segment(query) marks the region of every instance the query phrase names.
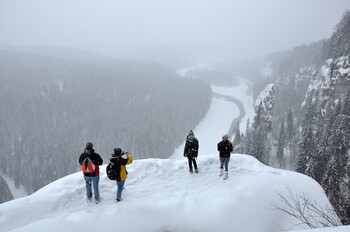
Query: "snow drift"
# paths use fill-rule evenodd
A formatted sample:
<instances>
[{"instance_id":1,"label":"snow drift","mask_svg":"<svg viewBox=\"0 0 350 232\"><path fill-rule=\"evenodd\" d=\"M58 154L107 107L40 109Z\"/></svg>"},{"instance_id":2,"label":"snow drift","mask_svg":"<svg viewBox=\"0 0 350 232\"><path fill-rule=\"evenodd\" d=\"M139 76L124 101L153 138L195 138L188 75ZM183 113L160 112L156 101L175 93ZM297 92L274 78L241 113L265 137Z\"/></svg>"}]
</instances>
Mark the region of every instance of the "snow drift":
<instances>
[{"instance_id":1,"label":"snow drift","mask_svg":"<svg viewBox=\"0 0 350 232\"><path fill-rule=\"evenodd\" d=\"M237 154L233 154L231 160L228 180L222 180L218 175L219 163L217 155L203 155L198 158L199 174L190 174L187 170L187 164L185 160L153 159L137 160L132 164L128 166L129 178L127 179L122 202L115 203L116 183L106 178L105 165L101 167L100 188L100 193L102 200L99 204L87 203L85 193L85 183L81 172L67 176L50 184L29 196L4 203L0 205L0 231L77 231L82 230L87 231L116 230L132 232L179 231L199 231L203 232L238 231L250 232L277 231L288 228L297 223L293 218L279 211L272 210L271 201L278 201L278 193L287 194L288 188L295 193L305 193L322 205L330 206L322 189L315 181L303 175L294 172L275 169L265 166L251 156Z\"/></svg>"}]
</instances>

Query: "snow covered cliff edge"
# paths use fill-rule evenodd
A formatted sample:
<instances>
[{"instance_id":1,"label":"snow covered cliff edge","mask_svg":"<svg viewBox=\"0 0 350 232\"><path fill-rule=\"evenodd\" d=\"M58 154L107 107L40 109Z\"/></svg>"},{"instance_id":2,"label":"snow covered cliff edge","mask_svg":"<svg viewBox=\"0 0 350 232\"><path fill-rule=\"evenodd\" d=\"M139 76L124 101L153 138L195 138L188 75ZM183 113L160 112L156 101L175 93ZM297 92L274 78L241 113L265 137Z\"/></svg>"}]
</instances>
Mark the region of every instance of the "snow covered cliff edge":
<instances>
[{"instance_id":1,"label":"snow covered cliff edge","mask_svg":"<svg viewBox=\"0 0 350 232\"><path fill-rule=\"evenodd\" d=\"M288 197L289 189L295 194L306 194L322 206L331 207L322 189L314 180L298 173L271 168L264 165L251 156L237 154L233 154L231 160L228 180L222 180L218 175L219 163L217 155L203 155L199 157L198 162L200 173L196 174L188 174L186 160L154 159L137 160L128 168L129 174L124 192L124 201L116 203L115 198L116 187L114 182L107 179L105 172L105 166L101 166L100 193L102 200L99 204L87 203L85 193L85 183L81 172L67 176L50 184L29 196L4 203L0 205L0 231L78 231L82 229L86 231L97 231L109 229L132 232L147 231L202 231L206 232L235 231L255 232L272 231L278 231L289 228L298 223L294 218L278 210L273 210L272 201L279 202L278 193ZM305 224L294 229L308 228Z\"/></svg>"}]
</instances>

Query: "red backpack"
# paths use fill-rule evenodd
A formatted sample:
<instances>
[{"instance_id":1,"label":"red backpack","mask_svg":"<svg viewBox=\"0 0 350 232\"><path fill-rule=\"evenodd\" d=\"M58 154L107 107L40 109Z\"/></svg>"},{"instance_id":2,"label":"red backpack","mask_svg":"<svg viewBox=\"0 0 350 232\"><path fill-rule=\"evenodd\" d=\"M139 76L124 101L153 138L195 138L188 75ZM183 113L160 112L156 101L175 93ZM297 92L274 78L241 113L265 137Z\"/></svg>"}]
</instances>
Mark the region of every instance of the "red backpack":
<instances>
[{"instance_id":1,"label":"red backpack","mask_svg":"<svg viewBox=\"0 0 350 232\"><path fill-rule=\"evenodd\" d=\"M96 168L97 168L95 164L90 160L90 158L86 157L88 158L85 158L82 164L82 169L84 176L95 176L96 172Z\"/></svg>"}]
</instances>

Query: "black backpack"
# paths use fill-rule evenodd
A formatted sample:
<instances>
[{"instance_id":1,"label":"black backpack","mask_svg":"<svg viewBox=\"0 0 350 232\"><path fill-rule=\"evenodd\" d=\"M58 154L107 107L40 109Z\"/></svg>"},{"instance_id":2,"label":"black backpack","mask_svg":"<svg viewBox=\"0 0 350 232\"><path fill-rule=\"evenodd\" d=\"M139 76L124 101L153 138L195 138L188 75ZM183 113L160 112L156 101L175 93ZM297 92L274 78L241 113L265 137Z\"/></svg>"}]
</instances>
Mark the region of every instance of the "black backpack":
<instances>
[{"instance_id":1,"label":"black backpack","mask_svg":"<svg viewBox=\"0 0 350 232\"><path fill-rule=\"evenodd\" d=\"M117 180L117 179L119 176L118 169L117 165L113 163L109 163L106 168L107 177L111 180Z\"/></svg>"},{"instance_id":2,"label":"black backpack","mask_svg":"<svg viewBox=\"0 0 350 232\"><path fill-rule=\"evenodd\" d=\"M198 153L198 141L195 137L191 136L187 139L186 144L186 146L188 150L187 149L187 154L189 154L193 156L193 157L197 157Z\"/></svg>"}]
</instances>

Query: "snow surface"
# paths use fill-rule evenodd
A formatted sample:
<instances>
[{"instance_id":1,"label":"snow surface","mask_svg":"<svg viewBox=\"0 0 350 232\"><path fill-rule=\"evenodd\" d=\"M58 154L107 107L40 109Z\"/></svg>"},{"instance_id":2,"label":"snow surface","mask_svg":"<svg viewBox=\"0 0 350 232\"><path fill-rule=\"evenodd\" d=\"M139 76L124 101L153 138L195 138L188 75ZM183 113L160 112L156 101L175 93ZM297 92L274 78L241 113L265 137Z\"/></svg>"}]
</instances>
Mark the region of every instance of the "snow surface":
<instances>
[{"instance_id":1,"label":"snow surface","mask_svg":"<svg viewBox=\"0 0 350 232\"><path fill-rule=\"evenodd\" d=\"M350 226L339 226L341 227L336 227L320 228L314 229L300 230L294 231L297 232L349 232L350 230Z\"/></svg>"},{"instance_id":2,"label":"snow surface","mask_svg":"<svg viewBox=\"0 0 350 232\"><path fill-rule=\"evenodd\" d=\"M101 167L100 192L102 200L99 204L87 203L85 195L85 183L81 172L64 177L50 184L31 195L1 204L0 209L0 231L35 231L66 232L84 230L85 232L106 230L135 232L174 231L193 231L210 232L233 231L255 232L276 231L281 228L288 228L295 222L293 218L278 211L271 210L271 200L277 200L277 193L287 193L287 185L295 194L304 192L321 204L330 205L322 189L314 180L298 173L276 169L265 166L252 157L233 153L229 167L229 179L223 181L218 175L219 160L216 155L203 155L198 158L200 173L196 174L187 173L187 164L185 160L153 159L136 160L128 168L129 175L123 195L124 201L115 203L116 186L114 182L107 179L105 171L106 165Z\"/></svg>"}]
</instances>

